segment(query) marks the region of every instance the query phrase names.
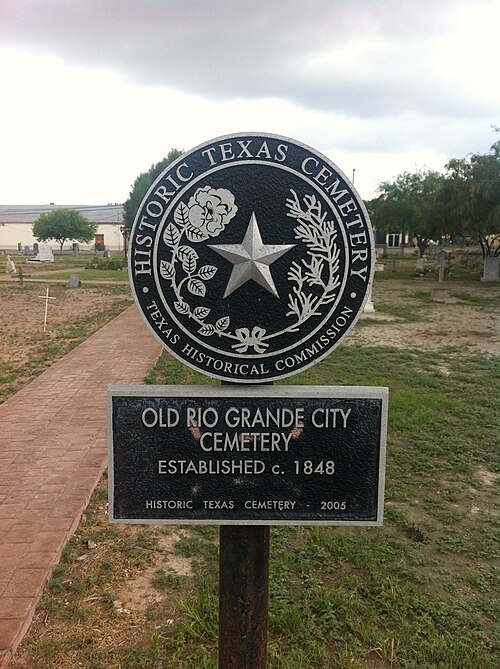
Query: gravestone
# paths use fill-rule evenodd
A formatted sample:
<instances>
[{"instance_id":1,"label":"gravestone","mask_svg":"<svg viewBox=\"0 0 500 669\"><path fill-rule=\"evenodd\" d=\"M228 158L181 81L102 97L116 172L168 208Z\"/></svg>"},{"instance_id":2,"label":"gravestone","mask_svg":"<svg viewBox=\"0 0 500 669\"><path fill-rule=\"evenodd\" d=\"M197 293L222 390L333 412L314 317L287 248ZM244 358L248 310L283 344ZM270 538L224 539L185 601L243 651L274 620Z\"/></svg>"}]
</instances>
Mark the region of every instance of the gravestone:
<instances>
[{"instance_id":1,"label":"gravestone","mask_svg":"<svg viewBox=\"0 0 500 669\"><path fill-rule=\"evenodd\" d=\"M17 253L22 254L23 248L21 241L20 243L19 241L17 245L18 251L19 252Z\"/></svg>"},{"instance_id":2,"label":"gravestone","mask_svg":"<svg viewBox=\"0 0 500 669\"><path fill-rule=\"evenodd\" d=\"M29 245L26 245L24 248L23 255L25 256L29 256L30 254L30 249Z\"/></svg>"},{"instance_id":3,"label":"gravestone","mask_svg":"<svg viewBox=\"0 0 500 669\"><path fill-rule=\"evenodd\" d=\"M451 260L451 256L450 252L444 249L440 249L436 254L435 265L438 271L438 278L439 282L443 282L445 277L450 271Z\"/></svg>"},{"instance_id":4,"label":"gravestone","mask_svg":"<svg viewBox=\"0 0 500 669\"><path fill-rule=\"evenodd\" d=\"M39 246L38 242L34 242L33 245L33 252L36 256L39 252Z\"/></svg>"},{"instance_id":5,"label":"gravestone","mask_svg":"<svg viewBox=\"0 0 500 669\"><path fill-rule=\"evenodd\" d=\"M484 258L483 275L480 281L499 281L499 264L500 258L497 256L486 256L485 260Z\"/></svg>"},{"instance_id":6,"label":"gravestone","mask_svg":"<svg viewBox=\"0 0 500 669\"><path fill-rule=\"evenodd\" d=\"M14 263L11 259L10 255L7 255L6 268L5 270L7 274L15 273L16 271L16 267Z\"/></svg>"},{"instance_id":7,"label":"gravestone","mask_svg":"<svg viewBox=\"0 0 500 669\"><path fill-rule=\"evenodd\" d=\"M54 262L54 257L52 249L49 245L44 244L40 244L39 248L39 252L37 258L38 261L43 262Z\"/></svg>"},{"instance_id":8,"label":"gravestone","mask_svg":"<svg viewBox=\"0 0 500 669\"><path fill-rule=\"evenodd\" d=\"M369 293L363 312L364 313L373 313L376 311L372 300L372 288L374 287L371 287ZM375 263L375 271L384 271L384 263L377 263L379 262Z\"/></svg>"},{"instance_id":9,"label":"gravestone","mask_svg":"<svg viewBox=\"0 0 500 669\"><path fill-rule=\"evenodd\" d=\"M417 277L423 277L425 274L425 258L417 258L414 276Z\"/></svg>"},{"instance_id":10,"label":"gravestone","mask_svg":"<svg viewBox=\"0 0 500 669\"><path fill-rule=\"evenodd\" d=\"M80 287L80 283L79 276L75 274L71 274L69 280L69 288L72 289L78 288Z\"/></svg>"},{"instance_id":11,"label":"gravestone","mask_svg":"<svg viewBox=\"0 0 500 669\"><path fill-rule=\"evenodd\" d=\"M74 256L79 254L79 244L77 243L73 243L72 246L72 253Z\"/></svg>"},{"instance_id":12,"label":"gravestone","mask_svg":"<svg viewBox=\"0 0 500 669\"><path fill-rule=\"evenodd\" d=\"M45 244L36 244L36 251L34 246L34 251L36 252L36 256L32 257L27 260L28 263L49 262L54 262L54 257L52 249L49 245Z\"/></svg>"},{"instance_id":13,"label":"gravestone","mask_svg":"<svg viewBox=\"0 0 500 669\"><path fill-rule=\"evenodd\" d=\"M435 262L437 266L443 264L449 260L449 252L443 249L440 249L437 253Z\"/></svg>"},{"instance_id":14,"label":"gravestone","mask_svg":"<svg viewBox=\"0 0 500 669\"><path fill-rule=\"evenodd\" d=\"M372 289L370 289L368 297L363 310L363 313L373 313L375 312L375 308L372 299Z\"/></svg>"}]
</instances>

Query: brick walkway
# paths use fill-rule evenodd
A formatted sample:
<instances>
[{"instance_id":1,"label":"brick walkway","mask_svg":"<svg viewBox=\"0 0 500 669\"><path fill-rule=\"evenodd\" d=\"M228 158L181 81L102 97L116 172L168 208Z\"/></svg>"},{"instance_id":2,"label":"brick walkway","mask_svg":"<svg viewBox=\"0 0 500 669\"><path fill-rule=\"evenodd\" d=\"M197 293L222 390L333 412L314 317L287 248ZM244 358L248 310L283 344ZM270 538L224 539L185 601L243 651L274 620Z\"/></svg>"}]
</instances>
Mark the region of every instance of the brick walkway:
<instances>
[{"instance_id":1,"label":"brick walkway","mask_svg":"<svg viewBox=\"0 0 500 669\"><path fill-rule=\"evenodd\" d=\"M155 362L161 349L147 329L136 309L132 306L51 367L31 383L0 406L0 669L7 667L14 651L29 627L37 603L65 544L78 526L79 520L106 465L107 457L107 419L106 388L111 383L142 383L145 373Z\"/></svg>"}]
</instances>

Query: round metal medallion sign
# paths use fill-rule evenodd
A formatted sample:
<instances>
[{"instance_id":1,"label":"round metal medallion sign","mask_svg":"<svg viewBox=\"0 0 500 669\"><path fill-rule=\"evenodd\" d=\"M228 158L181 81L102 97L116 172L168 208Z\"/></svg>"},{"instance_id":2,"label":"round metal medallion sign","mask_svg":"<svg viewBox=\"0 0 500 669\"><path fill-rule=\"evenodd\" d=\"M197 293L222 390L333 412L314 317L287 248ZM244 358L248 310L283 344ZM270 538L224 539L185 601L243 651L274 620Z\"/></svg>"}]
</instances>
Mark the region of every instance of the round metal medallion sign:
<instances>
[{"instance_id":1,"label":"round metal medallion sign","mask_svg":"<svg viewBox=\"0 0 500 669\"><path fill-rule=\"evenodd\" d=\"M244 383L267 383L300 372L324 358L352 328L368 297L374 269L374 245L370 223L362 201L341 171L330 160L313 149L289 138L264 134L244 133L217 138L193 149L168 166L153 185L141 204L132 230L129 251L129 271L136 299L150 328L172 354L187 365L218 379Z\"/></svg>"}]
</instances>

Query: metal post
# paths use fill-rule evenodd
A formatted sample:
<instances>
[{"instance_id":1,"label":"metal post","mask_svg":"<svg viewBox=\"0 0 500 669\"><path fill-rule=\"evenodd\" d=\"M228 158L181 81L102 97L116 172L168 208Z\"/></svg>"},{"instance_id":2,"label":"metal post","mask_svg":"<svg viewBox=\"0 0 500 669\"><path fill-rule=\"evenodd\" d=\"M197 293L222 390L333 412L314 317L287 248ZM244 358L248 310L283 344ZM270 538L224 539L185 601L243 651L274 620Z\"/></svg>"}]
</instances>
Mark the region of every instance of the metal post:
<instances>
[{"instance_id":1,"label":"metal post","mask_svg":"<svg viewBox=\"0 0 500 669\"><path fill-rule=\"evenodd\" d=\"M220 526L219 627L219 669L267 669L268 595L269 593L269 554L270 526Z\"/></svg>"},{"instance_id":2,"label":"metal post","mask_svg":"<svg viewBox=\"0 0 500 669\"><path fill-rule=\"evenodd\" d=\"M125 228L124 237L124 257L127 258L128 256L128 250L129 234L129 230Z\"/></svg>"},{"instance_id":3,"label":"metal post","mask_svg":"<svg viewBox=\"0 0 500 669\"><path fill-rule=\"evenodd\" d=\"M269 561L270 527L261 525L221 525L219 535L219 669L267 669L267 649L269 594ZM231 382L222 381L222 385L235 385ZM262 385L274 385L270 382Z\"/></svg>"}]
</instances>

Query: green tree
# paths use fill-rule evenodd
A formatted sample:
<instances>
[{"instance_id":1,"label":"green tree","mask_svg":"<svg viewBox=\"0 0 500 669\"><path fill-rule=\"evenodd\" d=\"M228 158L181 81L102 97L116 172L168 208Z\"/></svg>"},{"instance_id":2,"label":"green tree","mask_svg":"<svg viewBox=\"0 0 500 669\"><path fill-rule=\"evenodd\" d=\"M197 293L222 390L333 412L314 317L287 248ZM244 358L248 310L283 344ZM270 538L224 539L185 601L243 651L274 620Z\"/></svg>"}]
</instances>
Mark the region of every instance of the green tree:
<instances>
[{"instance_id":1,"label":"green tree","mask_svg":"<svg viewBox=\"0 0 500 669\"><path fill-rule=\"evenodd\" d=\"M66 240L75 240L79 242L88 242L94 238L98 228L97 224L90 221L79 212L75 210L66 208L60 208L40 215L34 223L32 228L34 237L39 241L56 240L60 245L60 253L62 254L63 245Z\"/></svg>"},{"instance_id":2,"label":"green tree","mask_svg":"<svg viewBox=\"0 0 500 669\"><path fill-rule=\"evenodd\" d=\"M366 204L372 223L378 232L386 233L401 233L404 235L411 233L412 207L410 196L412 175L407 172L403 172L398 176L394 182L381 182L377 190L380 195Z\"/></svg>"},{"instance_id":3,"label":"green tree","mask_svg":"<svg viewBox=\"0 0 500 669\"><path fill-rule=\"evenodd\" d=\"M421 257L432 239L440 239L449 229L449 221L446 208L441 197L444 181L444 176L438 172L421 170L414 173L404 172L396 177L395 181L381 183L378 189L379 196L367 203L368 210L373 223L377 230L384 232L400 232L415 239Z\"/></svg>"},{"instance_id":4,"label":"green tree","mask_svg":"<svg viewBox=\"0 0 500 669\"><path fill-rule=\"evenodd\" d=\"M124 223L127 230L130 231L134 222L138 209L150 187L157 178L169 164L181 156L183 151L173 148L169 152L165 158L157 164L153 164L148 171L140 174L135 180L133 184L128 198L124 204Z\"/></svg>"},{"instance_id":5,"label":"green tree","mask_svg":"<svg viewBox=\"0 0 500 669\"><path fill-rule=\"evenodd\" d=\"M443 195L443 200L448 208L451 217L463 237L469 236L477 240L481 246L483 257L500 255L500 140L491 147L490 154L472 154L464 158L450 160L446 166L447 172Z\"/></svg>"}]
</instances>

